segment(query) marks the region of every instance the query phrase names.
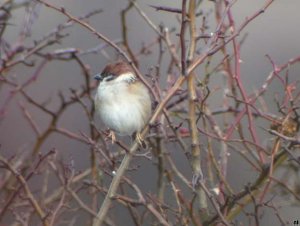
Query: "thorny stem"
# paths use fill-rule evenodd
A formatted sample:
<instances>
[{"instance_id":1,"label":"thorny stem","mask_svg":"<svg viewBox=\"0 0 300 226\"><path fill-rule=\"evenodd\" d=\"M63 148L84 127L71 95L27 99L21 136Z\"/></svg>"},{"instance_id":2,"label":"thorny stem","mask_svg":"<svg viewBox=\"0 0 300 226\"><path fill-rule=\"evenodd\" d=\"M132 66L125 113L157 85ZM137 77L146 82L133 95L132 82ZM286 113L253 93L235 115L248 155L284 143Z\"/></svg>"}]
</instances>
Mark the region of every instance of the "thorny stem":
<instances>
[{"instance_id":1,"label":"thorny stem","mask_svg":"<svg viewBox=\"0 0 300 226\"><path fill-rule=\"evenodd\" d=\"M199 136L197 127L196 106L198 100L195 88L195 82L194 82L196 75L193 71L188 76L187 82L189 97L189 125L192 143L191 141L191 152L192 158L191 163L193 171L193 180L193 185L197 194L200 206L200 210L207 210L208 207L205 194L203 190L199 184L199 181L203 180L203 173L201 167L201 153L199 140ZM189 59L189 63L193 57L195 49L195 41L196 37L195 30L196 23L195 18L196 20L195 13L195 0L189 0L189 16L190 22L189 26L190 34ZM185 9L182 10L183 15L182 18L185 19L185 14L184 16ZM182 46L182 52L185 52L185 46ZM184 39L184 33L180 35L182 35L181 39ZM181 25L184 26L184 23ZM194 179L197 178L195 181Z\"/></svg>"},{"instance_id":2,"label":"thorny stem","mask_svg":"<svg viewBox=\"0 0 300 226\"><path fill-rule=\"evenodd\" d=\"M138 62L134 54L129 46L128 39L127 25L126 21L126 17L127 13L131 10L134 5L134 1L132 2L130 2L127 7L123 10L122 9L121 15L122 33L123 42L126 49L131 59L133 60L135 66L136 65L138 68Z\"/></svg>"}]
</instances>

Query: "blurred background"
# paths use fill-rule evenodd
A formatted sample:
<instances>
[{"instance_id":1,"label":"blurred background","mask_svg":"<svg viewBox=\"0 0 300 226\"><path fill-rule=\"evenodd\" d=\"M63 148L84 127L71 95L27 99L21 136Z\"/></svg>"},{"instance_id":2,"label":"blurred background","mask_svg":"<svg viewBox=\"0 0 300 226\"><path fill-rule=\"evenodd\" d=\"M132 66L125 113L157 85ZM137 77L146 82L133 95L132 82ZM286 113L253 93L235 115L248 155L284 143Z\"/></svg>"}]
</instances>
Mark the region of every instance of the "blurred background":
<instances>
[{"instance_id":1,"label":"blurred background","mask_svg":"<svg viewBox=\"0 0 300 226\"><path fill-rule=\"evenodd\" d=\"M279 65L287 63L291 59L300 55L300 31L299 27L300 15L300 0L287 0L285 1L275 1L263 14L259 16L244 29L239 36L239 40L243 40L241 47L241 76L248 92L251 93L260 88L272 70L272 65L266 55L268 54L275 63ZM22 106L26 107L41 131L47 128L51 120L49 115L41 113L41 110L30 104L19 94L10 99L13 88L5 84L0 86L0 134L1 154L8 158L18 154L27 153L36 145L36 135L31 126L25 118ZM60 106L61 101L59 92L67 99L73 98L72 90L79 90L86 83L81 69L75 61L64 62L55 59L47 62L36 79L25 88L26 92L38 103L43 103L55 112ZM76 23L60 32L65 36L60 42L43 49L40 53L66 51L74 48L83 53L79 56L89 72L91 84L97 85L92 75L101 71L107 63L118 59L118 55L111 47L105 47L105 43ZM117 43L122 40L122 22L120 12L128 6L128 0L91 0L87 1L79 0L48 0L52 5L63 7L74 16L79 17L99 9L98 13L85 20L102 34ZM68 162L72 158L77 173L90 167L90 147L86 144L54 132L40 145L39 152L45 153L55 147L59 160ZM56 29L58 25L69 21L65 16L42 5L38 5L32 18L33 22L29 36L25 38L24 44L28 46L34 45L34 41L40 40L52 31ZM156 26L162 25L171 31L171 39L177 43L180 26L179 17L163 11L157 11L150 5L181 8L181 1L169 0L162 1L152 0L138 0L138 4ZM140 53L144 47L157 40L157 35L141 17L135 9L131 9L127 15L128 42L134 53ZM57 126L78 135L85 134L89 135L89 121L82 106L77 103L66 109L57 122ZM227 175L228 181L232 186L237 191L256 179L257 174L250 165L245 164L241 157L233 152L229 161ZM157 176L157 168L153 162L143 158L137 158L132 165L138 169L129 173L133 181L146 193L155 193ZM28 15L28 7L18 7L10 16L9 23L2 38L12 46L20 40L19 35L24 29ZM31 67L27 65L19 64L8 71L3 72L1 76L8 76L19 84L26 82L38 70L38 66L43 64L42 57L32 56L26 62L34 62L35 66ZM238 0L232 7L233 16L237 27L262 7L265 1L257 0ZM140 71L148 75L156 65L159 50L156 44L147 49L148 54L137 54ZM280 208L281 216L292 225L295 220L300 220L300 208L296 205L291 205L291 200L274 196ZM218 109L222 104L224 76L221 72L217 72L210 80L210 87L218 90L210 97L209 104L211 109ZM214 17L214 1L205 1L201 3L201 15L198 19L199 24L205 15L207 28L206 33L215 32L216 24ZM277 107L273 100L276 95L282 95L282 88L280 83L275 80L270 86L264 98L267 107L266 111L272 114L277 114ZM190 181L192 177L191 170L183 153L176 151L178 146L170 144L168 148L181 171ZM260 222L263 225L281 225L271 210L265 210ZM117 225L134 225L130 221L126 224L124 219L128 219L128 214L123 208L119 207L113 210L117 215L115 220ZM161 89L166 85L169 56L165 56L160 71ZM298 80L300 68L297 64L288 68L290 82ZM270 137L263 129L258 129L259 139L264 146L268 146ZM247 218L242 213L237 219L237 225L247 225ZM211 61L211 65L216 65L220 60L222 56L217 54ZM29 183L34 187L41 183L41 178L36 178ZM49 191L60 183L54 178L49 187ZM201 66L196 70L201 79L205 67ZM94 118L97 126L101 130L105 130L98 118ZM90 108L92 103L83 97L82 101ZM11 218L6 216L2 225L8 225ZM114 152L118 147L109 144L110 151ZM84 225L85 220L78 220L76 225ZM206 46L197 46L200 53ZM130 143L129 139L121 138L126 143ZM206 138L200 138L204 146ZM264 121L260 127L267 127ZM15 5L23 1L13 1ZM6 1L0 0L0 5ZM100 47L100 51L94 50Z\"/></svg>"}]
</instances>

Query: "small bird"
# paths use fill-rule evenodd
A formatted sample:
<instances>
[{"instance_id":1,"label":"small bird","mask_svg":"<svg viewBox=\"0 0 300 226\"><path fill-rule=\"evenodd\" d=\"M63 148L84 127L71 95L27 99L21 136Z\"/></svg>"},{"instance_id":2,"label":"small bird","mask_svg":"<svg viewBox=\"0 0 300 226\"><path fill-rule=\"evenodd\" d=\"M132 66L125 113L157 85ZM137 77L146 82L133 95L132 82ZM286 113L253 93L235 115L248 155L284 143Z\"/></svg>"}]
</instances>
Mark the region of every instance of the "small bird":
<instances>
[{"instance_id":1,"label":"small bird","mask_svg":"<svg viewBox=\"0 0 300 226\"><path fill-rule=\"evenodd\" d=\"M110 134L113 142L115 141L115 132L122 136L127 135L134 136L143 147L143 141L140 136L141 131L149 120L151 113L151 100L148 88L140 81L131 67L127 62L119 61L112 64L108 64L101 73L95 75L94 78L100 81L95 98L95 107L97 112L105 125L111 130Z\"/></svg>"}]
</instances>

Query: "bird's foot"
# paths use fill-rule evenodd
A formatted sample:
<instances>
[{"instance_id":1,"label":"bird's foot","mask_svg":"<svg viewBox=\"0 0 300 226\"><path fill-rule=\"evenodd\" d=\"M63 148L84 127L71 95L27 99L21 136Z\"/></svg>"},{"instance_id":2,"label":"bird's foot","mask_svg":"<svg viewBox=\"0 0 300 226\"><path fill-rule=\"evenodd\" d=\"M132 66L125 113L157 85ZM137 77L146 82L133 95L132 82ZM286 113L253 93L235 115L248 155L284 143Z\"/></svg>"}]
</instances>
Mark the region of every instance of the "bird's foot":
<instances>
[{"instance_id":1,"label":"bird's foot","mask_svg":"<svg viewBox=\"0 0 300 226\"><path fill-rule=\"evenodd\" d=\"M140 133L138 132L134 134L134 137L140 146L145 149L147 148L147 145L143 138L142 138Z\"/></svg>"},{"instance_id":2,"label":"bird's foot","mask_svg":"<svg viewBox=\"0 0 300 226\"><path fill-rule=\"evenodd\" d=\"M114 132L115 131L110 130L107 136L107 137L111 139L112 144L114 144L116 140L116 136Z\"/></svg>"}]
</instances>

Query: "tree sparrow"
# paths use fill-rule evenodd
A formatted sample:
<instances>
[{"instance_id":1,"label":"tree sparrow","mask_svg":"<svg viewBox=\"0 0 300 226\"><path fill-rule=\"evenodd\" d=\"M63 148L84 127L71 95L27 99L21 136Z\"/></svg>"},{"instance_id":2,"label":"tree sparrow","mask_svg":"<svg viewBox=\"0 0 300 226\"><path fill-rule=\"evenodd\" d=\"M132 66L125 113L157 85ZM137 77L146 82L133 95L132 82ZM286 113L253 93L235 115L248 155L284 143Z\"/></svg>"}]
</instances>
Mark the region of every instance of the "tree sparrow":
<instances>
[{"instance_id":1,"label":"tree sparrow","mask_svg":"<svg viewBox=\"0 0 300 226\"><path fill-rule=\"evenodd\" d=\"M103 122L111 131L112 142L114 142L115 137L114 132L116 132L121 135L134 135L139 143L142 144L140 133L143 128L149 120L151 112L151 101L148 89L136 76L133 70L129 64L120 61L116 63L107 65L101 73L95 75L95 79L100 81L95 98L95 105L96 111L100 116Z\"/></svg>"}]
</instances>

